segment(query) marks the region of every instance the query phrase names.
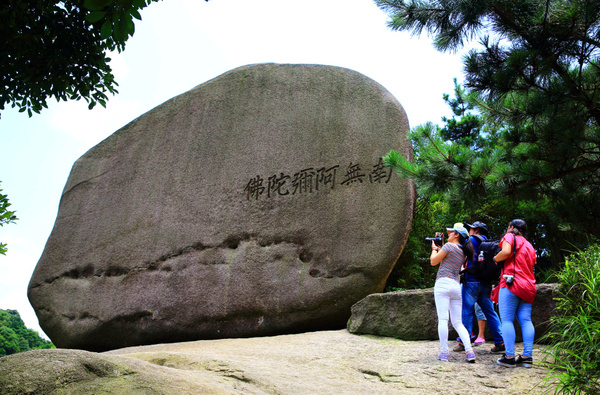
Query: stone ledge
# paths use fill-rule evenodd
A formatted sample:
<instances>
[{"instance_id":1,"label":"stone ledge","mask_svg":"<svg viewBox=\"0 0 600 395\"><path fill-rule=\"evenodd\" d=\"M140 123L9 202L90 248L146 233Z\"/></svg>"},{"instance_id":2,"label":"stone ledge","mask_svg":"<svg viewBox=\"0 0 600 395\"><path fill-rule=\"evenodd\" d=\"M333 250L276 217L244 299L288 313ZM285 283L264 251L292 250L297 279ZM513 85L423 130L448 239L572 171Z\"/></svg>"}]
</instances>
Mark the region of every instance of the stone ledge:
<instances>
[{"instance_id":1,"label":"stone ledge","mask_svg":"<svg viewBox=\"0 0 600 395\"><path fill-rule=\"evenodd\" d=\"M352 306L351 313L347 326L349 332L357 334L367 334L392 337L405 340L434 340L438 338L437 327L437 316L432 288L427 289L411 290L372 294L361 300ZM536 331L536 342L549 330L549 320L555 309L554 293L559 284L538 284L536 298L533 305L532 318ZM516 322L517 341L521 340L520 326ZM456 333L450 325L450 339L457 338ZM491 335L486 328L486 339L492 339Z\"/></svg>"}]
</instances>

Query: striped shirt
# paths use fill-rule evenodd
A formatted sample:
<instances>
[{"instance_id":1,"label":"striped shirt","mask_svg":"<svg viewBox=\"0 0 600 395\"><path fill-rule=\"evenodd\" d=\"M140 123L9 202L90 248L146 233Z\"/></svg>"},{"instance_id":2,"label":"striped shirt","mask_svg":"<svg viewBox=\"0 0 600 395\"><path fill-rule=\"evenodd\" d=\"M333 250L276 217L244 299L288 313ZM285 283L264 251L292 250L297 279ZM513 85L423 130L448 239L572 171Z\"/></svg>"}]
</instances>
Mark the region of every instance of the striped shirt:
<instances>
[{"instance_id":1,"label":"striped shirt","mask_svg":"<svg viewBox=\"0 0 600 395\"><path fill-rule=\"evenodd\" d=\"M436 280L442 277L447 277L459 282L459 272L462 266L465 261L465 255L462 249L459 244L453 243L446 243L441 249L446 252L446 256L444 258L440 263L439 268L437 275Z\"/></svg>"}]
</instances>

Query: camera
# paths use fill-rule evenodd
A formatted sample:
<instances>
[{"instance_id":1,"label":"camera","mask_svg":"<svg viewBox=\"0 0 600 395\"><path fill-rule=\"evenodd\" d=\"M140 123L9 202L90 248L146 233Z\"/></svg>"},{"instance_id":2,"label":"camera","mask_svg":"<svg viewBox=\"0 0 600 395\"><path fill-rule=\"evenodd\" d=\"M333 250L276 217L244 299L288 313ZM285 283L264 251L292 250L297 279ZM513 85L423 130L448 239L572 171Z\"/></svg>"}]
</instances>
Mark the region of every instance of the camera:
<instances>
[{"instance_id":1,"label":"camera","mask_svg":"<svg viewBox=\"0 0 600 395\"><path fill-rule=\"evenodd\" d=\"M436 245L441 247L442 245L443 239L441 236L437 236L435 237L427 237L423 240L427 243L431 243L432 240L435 244Z\"/></svg>"},{"instance_id":2,"label":"camera","mask_svg":"<svg viewBox=\"0 0 600 395\"><path fill-rule=\"evenodd\" d=\"M510 275L505 274L503 277L506 281L506 285L509 286L513 284L514 276L515 275Z\"/></svg>"}]
</instances>

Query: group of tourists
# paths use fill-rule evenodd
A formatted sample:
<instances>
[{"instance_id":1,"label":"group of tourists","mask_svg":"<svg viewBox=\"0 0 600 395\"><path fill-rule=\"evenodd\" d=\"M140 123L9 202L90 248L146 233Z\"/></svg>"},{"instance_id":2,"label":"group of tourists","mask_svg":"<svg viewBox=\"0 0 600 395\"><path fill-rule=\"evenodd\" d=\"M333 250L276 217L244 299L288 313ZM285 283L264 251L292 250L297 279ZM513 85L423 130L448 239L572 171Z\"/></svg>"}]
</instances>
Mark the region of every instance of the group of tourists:
<instances>
[{"instance_id":1,"label":"group of tourists","mask_svg":"<svg viewBox=\"0 0 600 395\"><path fill-rule=\"evenodd\" d=\"M503 353L502 357L497 360L497 364L508 367L531 367L533 363L532 355L535 332L531 317L532 306L536 293L536 284L533 267L536 263L536 255L533 246L525 239L526 223L520 219L515 219L509 223L505 233L498 244L499 250L493 258L494 263L502 267L499 276L499 281L483 280L474 274L469 274L469 268L477 264L481 244L487 240L488 228L483 222L477 221L472 224L457 223L451 228L447 228L447 242L440 246L432 240L431 266L439 265L434 290L434 294L438 320L438 331L440 346L439 361L449 361L448 322L450 320L459 337L457 346L452 350L465 353L467 362L474 363L476 359L471 338L474 308L478 305L485 318L494 341L491 353ZM515 351L515 341L516 337L514 323L515 316L519 322L523 339L523 353L517 357ZM485 335L481 332L475 344L484 342L480 338ZM494 302L498 303L499 317L494 307ZM461 274L463 279L461 286Z\"/></svg>"}]
</instances>

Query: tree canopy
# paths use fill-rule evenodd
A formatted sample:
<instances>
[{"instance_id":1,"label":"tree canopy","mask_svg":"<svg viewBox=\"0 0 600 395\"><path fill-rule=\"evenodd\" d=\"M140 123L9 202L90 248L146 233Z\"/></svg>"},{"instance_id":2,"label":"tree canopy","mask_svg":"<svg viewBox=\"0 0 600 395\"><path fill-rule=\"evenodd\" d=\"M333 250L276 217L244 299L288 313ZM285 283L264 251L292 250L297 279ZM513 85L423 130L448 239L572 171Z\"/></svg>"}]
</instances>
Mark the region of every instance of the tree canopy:
<instances>
[{"instance_id":1,"label":"tree canopy","mask_svg":"<svg viewBox=\"0 0 600 395\"><path fill-rule=\"evenodd\" d=\"M0 55L0 112L7 104L31 115L47 107L47 99L53 97L58 100L87 100L90 110L98 103L105 107L108 95L117 93L117 86L109 62L108 51L122 51L128 38L134 34L134 19L142 20L139 11L158 0L3 0L0 4Z\"/></svg>"},{"instance_id":2,"label":"tree canopy","mask_svg":"<svg viewBox=\"0 0 600 395\"><path fill-rule=\"evenodd\" d=\"M390 156L387 162L408 176L415 177L429 194L446 192L456 199L479 196L481 201L501 203L503 207L525 205L532 209L560 219L555 228L564 231L579 231L600 238L600 223L591 219L600 217L600 120L600 2L593 0L564 1L560 0L432 0L428 1L374 0L389 16L389 28L420 34L425 31L432 35L436 47L443 51L453 51L474 40L480 43L464 57L465 75L465 97L484 122L474 134L484 139L483 146L458 144L456 130L444 136L436 135L433 125L420 127L420 149L423 160L421 167Z\"/></svg>"},{"instance_id":3,"label":"tree canopy","mask_svg":"<svg viewBox=\"0 0 600 395\"><path fill-rule=\"evenodd\" d=\"M554 268L563 260L563 249L572 247L581 242L582 238L571 234L566 237L558 231L559 222L549 206L549 199L545 198L535 201L513 199L509 196L495 195L479 196L477 190L469 192L467 183L461 180L475 177L480 173L488 171L499 163L502 156L498 147L501 134L480 115L474 112L478 108L473 101L474 95L468 95L455 80L454 97L444 94L444 99L453 112L452 118L443 117L441 126L430 122L416 127L408 132L414 151L414 161L410 162L392 150L383 160L403 176L417 179L417 203L408 241L387 282L387 289L433 287L435 280L435 271L431 267L429 260L430 243L423 243L424 237L431 237L436 232L443 232L446 226L459 222L484 221L488 226L490 239L499 239L511 219L518 218L526 219L529 229L527 237L537 249L539 254L536 275L541 282L552 277ZM460 175L467 171L475 175Z\"/></svg>"},{"instance_id":4,"label":"tree canopy","mask_svg":"<svg viewBox=\"0 0 600 395\"><path fill-rule=\"evenodd\" d=\"M4 310L0 309L0 357L3 356L34 349L45 349L54 347L51 342L40 337L36 331L26 328L19 314L16 310Z\"/></svg>"}]
</instances>

